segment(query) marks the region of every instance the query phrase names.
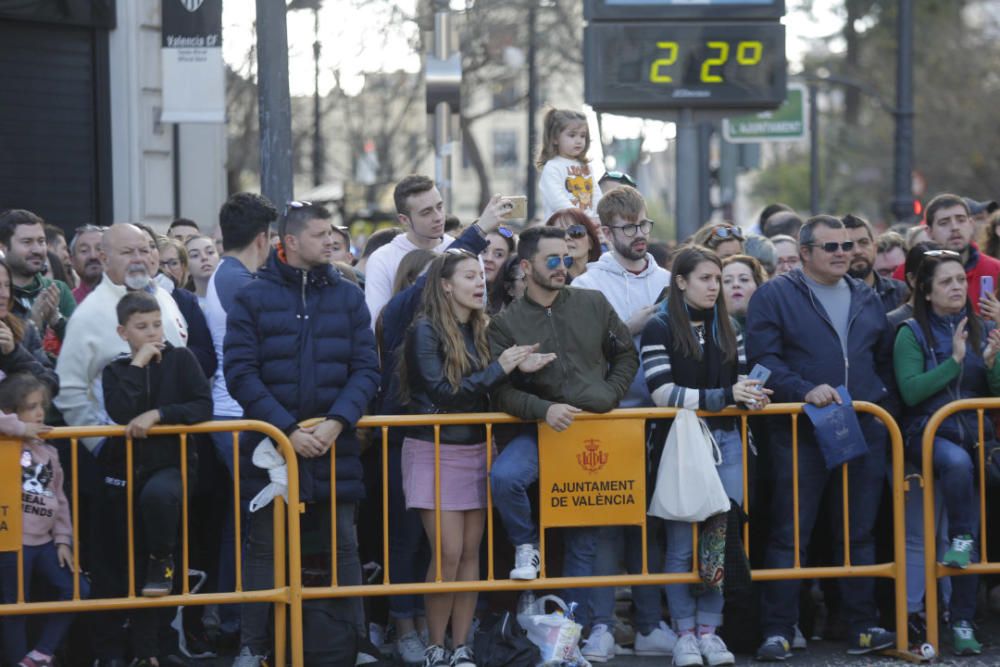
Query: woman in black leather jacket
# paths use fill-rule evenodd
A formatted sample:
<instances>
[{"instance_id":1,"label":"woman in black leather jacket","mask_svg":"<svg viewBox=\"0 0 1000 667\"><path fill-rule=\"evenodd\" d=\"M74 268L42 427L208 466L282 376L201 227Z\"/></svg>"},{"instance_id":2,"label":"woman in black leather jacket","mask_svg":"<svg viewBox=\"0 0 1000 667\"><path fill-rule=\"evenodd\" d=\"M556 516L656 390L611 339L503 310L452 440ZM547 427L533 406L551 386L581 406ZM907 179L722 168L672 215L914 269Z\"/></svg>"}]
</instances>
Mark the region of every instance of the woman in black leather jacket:
<instances>
[{"instance_id":1,"label":"woman in black leather jacket","mask_svg":"<svg viewBox=\"0 0 1000 667\"><path fill-rule=\"evenodd\" d=\"M512 346L491 363L486 334L488 319L484 311L486 283L478 258L464 250L449 250L433 261L428 271L421 311L408 333L399 364L401 395L410 412L419 414L484 412L489 409L488 392L515 370L534 372L553 360L555 355L536 354L536 346ZM478 579L479 571L479 548L485 521L486 493L486 434L483 425L457 425L440 427L441 578L445 581ZM477 593L427 595L425 602L430 641L425 653L425 666L475 667L472 649L464 644L473 618ZM403 484L407 507L418 509L433 552L436 547L435 530L435 438L433 426L412 428L404 440L402 455ZM455 651L449 656L443 645L449 618ZM427 581L436 580L436 553L428 570Z\"/></svg>"}]
</instances>

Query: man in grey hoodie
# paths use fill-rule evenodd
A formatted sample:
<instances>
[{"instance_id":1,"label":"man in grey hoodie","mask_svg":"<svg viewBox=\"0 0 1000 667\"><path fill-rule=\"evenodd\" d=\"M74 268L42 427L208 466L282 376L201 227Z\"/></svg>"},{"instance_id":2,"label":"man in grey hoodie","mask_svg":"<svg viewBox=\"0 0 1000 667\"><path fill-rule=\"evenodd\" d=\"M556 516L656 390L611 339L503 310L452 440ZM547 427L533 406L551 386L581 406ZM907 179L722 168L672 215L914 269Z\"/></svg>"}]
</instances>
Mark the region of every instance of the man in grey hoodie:
<instances>
[{"instance_id":1,"label":"man in grey hoodie","mask_svg":"<svg viewBox=\"0 0 1000 667\"><path fill-rule=\"evenodd\" d=\"M603 196L597 208L605 239L609 240L612 249L587 266L587 271L574 280L573 287L597 290L604 294L621 320L626 323L638 350L638 340L643 328L654 312L658 298L670 282L670 273L657 265L647 249L653 222L647 218L644 200L637 190L628 186L621 186ZM677 637L661 619L660 586L633 586L632 590L636 611L635 653L641 655L670 655ZM641 572L642 550L641 533L638 528L602 527L594 569L598 574L617 574L622 556L620 545L624 545L624 558L628 572ZM590 588L593 623L589 637L583 647L584 658L604 663L615 656L615 641L610 627L614 622L614 588ZM642 371L639 371L619 407L644 407L653 405ZM651 572L654 565L654 557L663 551L654 547L649 554Z\"/></svg>"}]
</instances>

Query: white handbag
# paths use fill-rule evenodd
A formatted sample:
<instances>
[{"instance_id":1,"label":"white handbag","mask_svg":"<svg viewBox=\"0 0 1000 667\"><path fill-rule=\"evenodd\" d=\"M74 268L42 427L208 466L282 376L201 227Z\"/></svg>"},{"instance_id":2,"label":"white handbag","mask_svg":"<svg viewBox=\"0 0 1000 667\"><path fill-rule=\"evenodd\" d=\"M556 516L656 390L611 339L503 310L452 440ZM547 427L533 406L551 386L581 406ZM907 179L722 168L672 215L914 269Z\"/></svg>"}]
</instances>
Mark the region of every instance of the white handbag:
<instances>
[{"instance_id":1,"label":"white handbag","mask_svg":"<svg viewBox=\"0 0 1000 667\"><path fill-rule=\"evenodd\" d=\"M730 510L730 502L715 466L722 463L720 450L706 423L691 410L681 409L677 415L670 429L658 468L655 486L647 514L668 520L688 522L700 522L712 516Z\"/></svg>"}]
</instances>

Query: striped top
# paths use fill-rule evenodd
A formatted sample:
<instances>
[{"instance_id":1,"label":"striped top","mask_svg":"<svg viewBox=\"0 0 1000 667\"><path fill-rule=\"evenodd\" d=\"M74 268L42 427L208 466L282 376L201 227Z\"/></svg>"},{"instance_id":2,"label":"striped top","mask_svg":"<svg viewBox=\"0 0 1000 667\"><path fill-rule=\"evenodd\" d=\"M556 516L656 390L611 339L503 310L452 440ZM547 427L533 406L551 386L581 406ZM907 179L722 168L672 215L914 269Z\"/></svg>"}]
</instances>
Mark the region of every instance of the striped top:
<instances>
[{"instance_id":1,"label":"striped top","mask_svg":"<svg viewBox=\"0 0 1000 667\"><path fill-rule=\"evenodd\" d=\"M696 383L694 378L674 378L674 365L671 360L672 336L668 321L663 317L654 317L649 321L642 334L640 353L643 372L654 403L657 407L675 407L695 410L718 411L734 403L731 386L712 388L698 388L691 386ZM738 372L744 372L747 366L743 334L734 323L737 339L738 361Z\"/></svg>"}]
</instances>

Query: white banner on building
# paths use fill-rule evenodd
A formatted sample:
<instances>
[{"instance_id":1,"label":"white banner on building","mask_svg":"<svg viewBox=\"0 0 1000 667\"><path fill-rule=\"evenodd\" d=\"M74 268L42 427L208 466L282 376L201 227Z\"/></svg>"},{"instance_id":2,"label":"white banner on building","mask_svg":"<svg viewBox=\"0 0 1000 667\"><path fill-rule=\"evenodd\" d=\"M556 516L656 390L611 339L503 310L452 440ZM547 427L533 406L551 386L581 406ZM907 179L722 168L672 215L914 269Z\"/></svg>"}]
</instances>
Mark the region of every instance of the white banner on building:
<instances>
[{"instance_id":1,"label":"white banner on building","mask_svg":"<svg viewBox=\"0 0 1000 667\"><path fill-rule=\"evenodd\" d=\"M162 45L161 52L163 83L163 108L161 120L168 123L225 123L225 69L222 53L222 0L161 0L162 12Z\"/></svg>"}]
</instances>

